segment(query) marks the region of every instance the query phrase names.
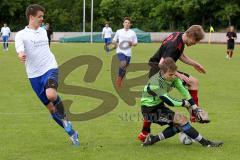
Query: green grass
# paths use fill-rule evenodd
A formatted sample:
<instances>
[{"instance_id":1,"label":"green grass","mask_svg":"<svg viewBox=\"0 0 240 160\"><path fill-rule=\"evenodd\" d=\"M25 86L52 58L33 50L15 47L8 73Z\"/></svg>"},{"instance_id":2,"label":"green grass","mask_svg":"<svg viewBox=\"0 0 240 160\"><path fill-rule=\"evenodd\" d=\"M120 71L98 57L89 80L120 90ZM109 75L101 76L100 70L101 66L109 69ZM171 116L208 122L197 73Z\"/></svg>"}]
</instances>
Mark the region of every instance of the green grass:
<instances>
[{"instance_id":1,"label":"green grass","mask_svg":"<svg viewBox=\"0 0 240 160\"><path fill-rule=\"evenodd\" d=\"M193 159L198 160L215 159L219 160L234 159L239 159L240 129L239 120L240 110L239 91L240 85L239 81L240 75L239 65L240 59L239 50L239 46L236 46L234 58L230 61L225 58L226 45L215 45L201 44L189 48L185 47L185 52L191 57L204 65L207 71L206 75L199 74L193 68L178 62L179 69L192 75L199 79L200 83L199 95L200 105L204 107L209 113L212 122L206 125L196 124L192 125L209 139L225 141L223 147L219 148L204 148L195 143L189 146L185 146L179 143L177 136L147 148L140 147L140 143L136 138L141 129L142 124L140 115L139 98L135 106L128 106L118 95L111 82L111 61L113 53L107 57L103 50L103 44L52 44L51 49L60 65L74 57L81 55L92 55L97 57L103 61L103 66L95 82L91 83L87 83L82 80L86 70L86 66L83 66L73 71L66 80L65 83L77 86L87 87L100 90L111 93L119 99L117 107L112 111L98 118L87 121L76 121L72 123L80 135L81 147L73 147L70 143L67 136L62 129L55 124L44 107L33 92L26 76L24 65L19 62L12 44L10 44L10 50L8 53L0 51L0 84L1 88L0 99L0 141L1 145L0 150L0 160L50 160L79 159L83 160L102 159L120 160L161 159ZM61 93L62 99L72 99L74 102L71 108L71 112L78 113L85 112L97 107L102 101L101 100L79 95L73 95ZM159 44L154 43L152 44L139 44L133 51L132 63L140 63L147 62L149 58L158 48ZM157 133L165 128L153 124L153 133ZM182 108L176 109L172 109L187 115L187 112ZM134 73L131 73L131 77L134 77Z\"/></svg>"}]
</instances>

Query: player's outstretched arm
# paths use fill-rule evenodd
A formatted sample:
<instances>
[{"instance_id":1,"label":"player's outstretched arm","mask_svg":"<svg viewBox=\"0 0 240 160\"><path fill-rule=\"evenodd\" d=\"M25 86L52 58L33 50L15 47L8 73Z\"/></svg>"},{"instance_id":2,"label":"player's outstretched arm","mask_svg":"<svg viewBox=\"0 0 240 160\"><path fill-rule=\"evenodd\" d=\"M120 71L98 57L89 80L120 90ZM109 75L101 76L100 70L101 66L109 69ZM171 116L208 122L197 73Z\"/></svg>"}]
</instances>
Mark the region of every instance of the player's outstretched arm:
<instances>
[{"instance_id":1,"label":"player's outstretched arm","mask_svg":"<svg viewBox=\"0 0 240 160\"><path fill-rule=\"evenodd\" d=\"M190 84L190 81L189 77L188 77L185 75L178 72L177 71L175 75L183 81L187 83L188 84Z\"/></svg>"},{"instance_id":2,"label":"player's outstretched arm","mask_svg":"<svg viewBox=\"0 0 240 160\"><path fill-rule=\"evenodd\" d=\"M171 97L167 94L165 94L159 97L164 103L165 103L170 106L175 107L185 107L185 106L187 102L186 100L178 100Z\"/></svg>"},{"instance_id":3,"label":"player's outstretched arm","mask_svg":"<svg viewBox=\"0 0 240 160\"><path fill-rule=\"evenodd\" d=\"M192 98L189 92L185 87L182 82L179 78L176 78L173 83L173 84L178 91L183 97L183 98L188 100Z\"/></svg>"},{"instance_id":4,"label":"player's outstretched arm","mask_svg":"<svg viewBox=\"0 0 240 160\"><path fill-rule=\"evenodd\" d=\"M183 53L179 59L184 63L190 65L194 67L194 69L195 69L200 73L206 73L206 71L204 67L200 64L189 57L185 54Z\"/></svg>"}]
</instances>

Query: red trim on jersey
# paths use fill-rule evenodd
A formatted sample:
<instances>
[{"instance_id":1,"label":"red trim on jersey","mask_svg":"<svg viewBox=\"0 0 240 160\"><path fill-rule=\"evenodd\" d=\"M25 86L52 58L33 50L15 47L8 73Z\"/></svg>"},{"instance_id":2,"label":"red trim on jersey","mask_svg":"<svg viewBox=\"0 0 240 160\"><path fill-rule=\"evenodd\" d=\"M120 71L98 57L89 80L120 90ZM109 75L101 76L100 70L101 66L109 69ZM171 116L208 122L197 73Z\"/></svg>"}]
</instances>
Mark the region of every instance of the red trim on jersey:
<instances>
[{"instance_id":1,"label":"red trim on jersey","mask_svg":"<svg viewBox=\"0 0 240 160\"><path fill-rule=\"evenodd\" d=\"M180 51L181 51L183 44L181 43L179 43L177 47Z\"/></svg>"},{"instance_id":2,"label":"red trim on jersey","mask_svg":"<svg viewBox=\"0 0 240 160\"><path fill-rule=\"evenodd\" d=\"M173 35L172 34L164 40L162 44L164 45L173 38Z\"/></svg>"},{"instance_id":3,"label":"red trim on jersey","mask_svg":"<svg viewBox=\"0 0 240 160\"><path fill-rule=\"evenodd\" d=\"M178 31L176 35L172 41L175 41L176 40L180 33Z\"/></svg>"}]
</instances>

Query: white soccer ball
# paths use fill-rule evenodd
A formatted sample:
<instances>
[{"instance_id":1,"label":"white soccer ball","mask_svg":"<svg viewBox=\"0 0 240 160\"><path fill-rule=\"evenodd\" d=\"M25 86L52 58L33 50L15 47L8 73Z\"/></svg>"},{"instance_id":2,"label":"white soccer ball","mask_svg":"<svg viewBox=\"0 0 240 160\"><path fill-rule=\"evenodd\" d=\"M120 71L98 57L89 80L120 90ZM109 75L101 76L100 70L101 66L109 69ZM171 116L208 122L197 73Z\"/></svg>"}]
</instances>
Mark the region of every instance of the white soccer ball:
<instances>
[{"instance_id":1,"label":"white soccer ball","mask_svg":"<svg viewBox=\"0 0 240 160\"><path fill-rule=\"evenodd\" d=\"M180 133L179 134L179 139L182 144L186 145L190 145L195 141L192 139L184 133L182 132Z\"/></svg>"}]
</instances>

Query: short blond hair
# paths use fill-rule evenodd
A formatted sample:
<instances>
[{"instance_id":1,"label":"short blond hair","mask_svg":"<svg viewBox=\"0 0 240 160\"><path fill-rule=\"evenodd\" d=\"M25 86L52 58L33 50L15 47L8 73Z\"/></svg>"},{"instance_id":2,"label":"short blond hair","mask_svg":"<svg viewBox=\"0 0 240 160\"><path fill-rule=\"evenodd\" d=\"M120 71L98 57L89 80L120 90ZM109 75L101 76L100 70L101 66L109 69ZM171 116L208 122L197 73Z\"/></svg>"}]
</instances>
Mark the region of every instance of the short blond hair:
<instances>
[{"instance_id":1,"label":"short blond hair","mask_svg":"<svg viewBox=\"0 0 240 160\"><path fill-rule=\"evenodd\" d=\"M192 26L188 28L185 32L188 38L189 37L193 38L197 41L199 41L203 39L205 35L205 33L202 27L203 26L197 25L192 25Z\"/></svg>"}]
</instances>

